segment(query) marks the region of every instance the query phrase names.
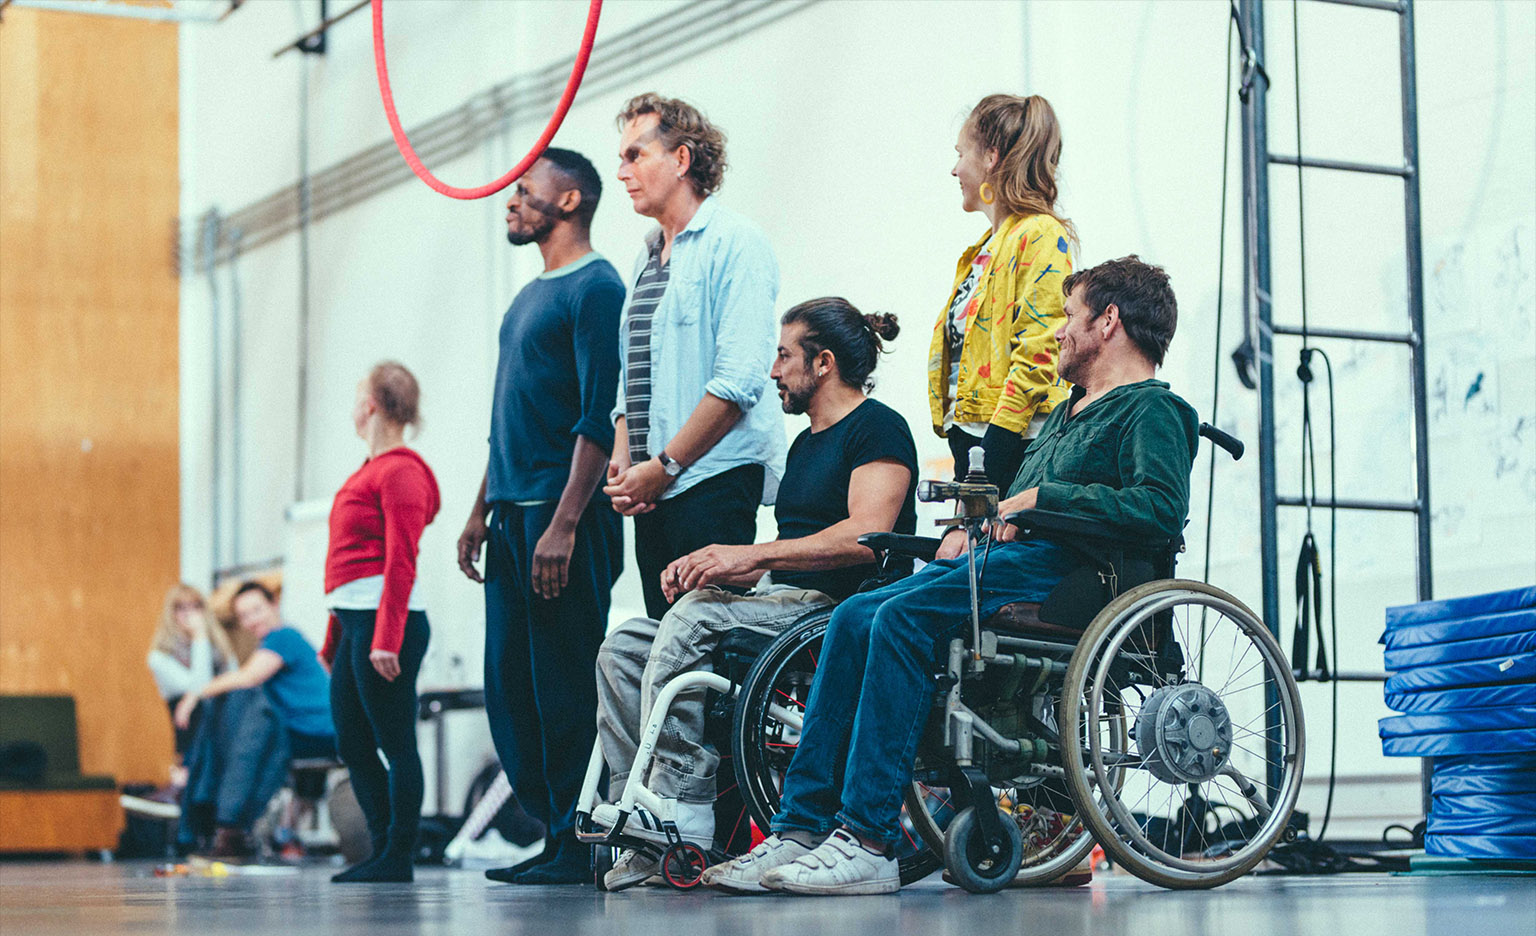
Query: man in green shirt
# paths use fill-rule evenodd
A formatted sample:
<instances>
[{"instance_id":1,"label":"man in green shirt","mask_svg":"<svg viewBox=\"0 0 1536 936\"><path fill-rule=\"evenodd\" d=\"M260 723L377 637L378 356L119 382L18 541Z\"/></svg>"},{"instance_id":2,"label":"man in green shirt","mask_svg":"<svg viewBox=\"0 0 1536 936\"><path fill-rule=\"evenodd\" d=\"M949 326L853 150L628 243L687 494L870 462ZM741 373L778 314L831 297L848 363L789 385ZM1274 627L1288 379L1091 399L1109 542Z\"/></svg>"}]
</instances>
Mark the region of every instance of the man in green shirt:
<instances>
[{"instance_id":1,"label":"man in green shirt","mask_svg":"<svg viewBox=\"0 0 1536 936\"><path fill-rule=\"evenodd\" d=\"M798 747L784 782L781 812L772 821L773 834L750 853L706 871L705 882L737 891L781 890L801 894L865 894L894 892L901 886L892 848L899 834L900 803L931 702L936 653L969 625L969 589L964 534L952 531L943 542L935 562L894 585L847 599L832 615ZM1176 302L1165 271L1131 256L1072 274L1064 280L1066 324L1058 330L1060 375L1076 385L1067 403L1055 409L1030 447L999 515L1037 507L1103 522L1124 533L1127 543L1165 541L1180 533L1188 510L1190 472L1197 449L1198 421L1194 409L1153 377L1176 330ZM1038 602L1081 561L1071 549L1044 540L1019 538L1017 529L1001 521L995 527L979 604L984 618L1010 602Z\"/></svg>"}]
</instances>

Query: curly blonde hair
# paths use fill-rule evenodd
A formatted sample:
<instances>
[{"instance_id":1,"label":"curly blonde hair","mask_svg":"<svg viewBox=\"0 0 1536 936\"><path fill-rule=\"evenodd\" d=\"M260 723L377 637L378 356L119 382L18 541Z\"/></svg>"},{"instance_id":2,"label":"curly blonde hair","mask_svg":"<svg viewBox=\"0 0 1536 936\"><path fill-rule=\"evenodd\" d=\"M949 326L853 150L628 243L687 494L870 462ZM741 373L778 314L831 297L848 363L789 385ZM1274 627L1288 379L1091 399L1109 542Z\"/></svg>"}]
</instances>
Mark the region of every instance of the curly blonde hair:
<instances>
[{"instance_id":1,"label":"curly blonde hair","mask_svg":"<svg viewBox=\"0 0 1536 936\"><path fill-rule=\"evenodd\" d=\"M726 134L697 109L683 100L664 98L654 93L645 93L629 99L617 117L617 123L621 130L624 125L646 114L655 114L658 119L659 138L666 149L673 150L680 146L686 146L692 156L687 176L699 198L706 197L719 189L728 165L725 154Z\"/></svg>"}]
</instances>

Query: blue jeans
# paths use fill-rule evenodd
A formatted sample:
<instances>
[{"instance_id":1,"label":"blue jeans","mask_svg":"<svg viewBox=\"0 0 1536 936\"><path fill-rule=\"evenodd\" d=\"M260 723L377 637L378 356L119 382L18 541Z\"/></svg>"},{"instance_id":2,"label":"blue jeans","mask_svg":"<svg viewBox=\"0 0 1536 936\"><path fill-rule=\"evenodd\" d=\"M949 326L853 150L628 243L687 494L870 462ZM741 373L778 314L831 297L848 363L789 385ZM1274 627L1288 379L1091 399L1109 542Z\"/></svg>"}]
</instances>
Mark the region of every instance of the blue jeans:
<instances>
[{"instance_id":1,"label":"blue jeans","mask_svg":"<svg viewBox=\"0 0 1536 936\"><path fill-rule=\"evenodd\" d=\"M875 591L854 595L839 606L831 618L808 702L800 742L784 780L781 810L771 823L774 832L804 830L820 835L844 825L867 841L883 843L888 849L898 838L902 791L909 782L916 751L934 694L934 671L952 639L969 630L970 594L966 558L933 562L912 576ZM1081 560L1069 549L1039 539L994 545L987 560L979 604L983 619L1008 603L1041 601Z\"/></svg>"}]
</instances>

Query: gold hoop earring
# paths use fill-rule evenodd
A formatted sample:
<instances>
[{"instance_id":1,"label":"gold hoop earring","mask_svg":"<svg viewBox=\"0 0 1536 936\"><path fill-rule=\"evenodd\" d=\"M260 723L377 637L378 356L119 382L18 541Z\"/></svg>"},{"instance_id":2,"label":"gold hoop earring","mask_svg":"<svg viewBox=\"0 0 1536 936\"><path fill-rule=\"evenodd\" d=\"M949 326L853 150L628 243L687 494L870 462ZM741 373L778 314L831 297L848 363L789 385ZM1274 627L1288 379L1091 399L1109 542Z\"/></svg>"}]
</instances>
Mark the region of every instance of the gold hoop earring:
<instances>
[{"instance_id":1,"label":"gold hoop earring","mask_svg":"<svg viewBox=\"0 0 1536 936\"><path fill-rule=\"evenodd\" d=\"M993 204L995 200L995 194L991 185L984 181L979 187L978 192L978 196L983 203L989 205Z\"/></svg>"}]
</instances>

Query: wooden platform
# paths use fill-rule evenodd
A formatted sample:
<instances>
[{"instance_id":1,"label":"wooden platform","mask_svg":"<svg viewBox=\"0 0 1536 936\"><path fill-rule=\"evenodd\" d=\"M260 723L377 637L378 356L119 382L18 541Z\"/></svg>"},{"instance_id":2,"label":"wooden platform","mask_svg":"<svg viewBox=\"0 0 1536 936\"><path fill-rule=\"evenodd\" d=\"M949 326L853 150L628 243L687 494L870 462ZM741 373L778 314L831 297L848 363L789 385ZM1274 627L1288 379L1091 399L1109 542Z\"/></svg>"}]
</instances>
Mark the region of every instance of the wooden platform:
<instances>
[{"instance_id":1,"label":"wooden platform","mask_svg":"<svg viewBox=\"0 0 1536 936\"><path fill-rule=\"evenodd\" d=\"M116 848L125 820L116 789L76 791L0 791L0 853L89 852Z\"/></svg>"}]
</instances>

